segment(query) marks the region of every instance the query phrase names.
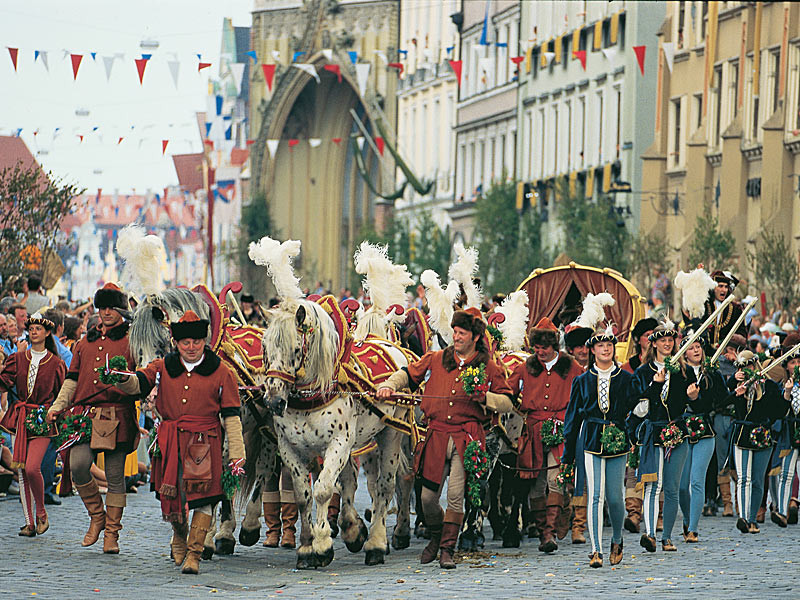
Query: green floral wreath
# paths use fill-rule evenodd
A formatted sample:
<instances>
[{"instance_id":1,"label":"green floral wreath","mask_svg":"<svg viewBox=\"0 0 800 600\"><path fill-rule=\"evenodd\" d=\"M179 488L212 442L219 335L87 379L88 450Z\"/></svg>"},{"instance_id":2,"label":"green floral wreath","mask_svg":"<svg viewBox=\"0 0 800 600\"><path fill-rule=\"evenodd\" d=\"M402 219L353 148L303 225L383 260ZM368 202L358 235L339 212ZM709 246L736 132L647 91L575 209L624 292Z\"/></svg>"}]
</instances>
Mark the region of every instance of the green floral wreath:
<instances>
[{"instance_id":1,"label":"green floral wreath","mask_svg":"<svg viewBox=\"0 0 800 600\"><path fill-rule=\"evenodd\" d=\"M67 414L62 419L60 424L59 433L56 439L56 443L60 446L64 444L73 434L79 434L75 443L81 443L89 441L92 431L92 422L90 418L83 414Z\"/></svg>"},{"instance_id":2,"label":"green floral wreath","mask_svg":"<svg viewBox=\"0 0 800 600\"><path fill-rule=\"evenodd\" d=\"M46 421L46 409L42 404L28 414L25 420L25 427L29 434L35 436L44 436L49 432L50 428L49 424Z\"/></svg>"},{"instance_id":3,"label":"green floral wreath","mask_svg":"<svg viewBox=\"0 0 800 600\"><path fill-rule=\"evenodd\" d=\"M667 356L664 361L664 367L666 372L673 373L678 373L680 370L680 365L679 361L672 361L672 356Z\"/></svg>"},{"instance_id":4,"label":"green floral wreath","mask_svg":"<svg viewBox=\"0 0 800 600\"><path fill-rule=\"evenodd\" d=\"M109 372L115 370L128 370L128 364L125 356L118 355L109 360L108 371L104 365L95 369L99 376L99 380L104 384L109 385L115 385L125 380L124 376Z\"/></svg>"},{"instance_id":5,"label":"green floral wreath","mask_svg":"<svg viewBox=\"0 0 800 600\"><path fill-rule=\"evenodd\" d=\"M772 437L770 429L762 426L757 426L751 430L749 438L754 447L761 449L771 446L772 442Z\"/></svg>"},{"instance_id":6,"label":"green floral wreath","mask_svg":"<svg viewBox=\"0 0 800 600\"><path fill-rule=\"evenodd\" d=\"M626 447L625 432L614 424L608 424L603 427L601 438L602 451L607 454L614 455L623 453Z\"/></svg>"},{"instance_id":7,"label":"green floral wreath","mask_svg":"<svg viewBox=\"0 0 800 600\"><path fill-rule=\"evenodd\" d=\"M467 491L466 496L472 506L479 508L482 504L480 489L481 489L480 482L486 479L488 475L489 465L488 455L486 451L482 449L480 442L476 440L472 440L467 444L464 454L464 467L467 478Z\"/></svg>"},{"instance_id":8,"label":"green floral wreath","mask_svg":"<svg viewBox=\"0 0 800 600\"><path fill-rule=\"evenodd\" d=\"M676 447L682 443L684 436L677 424L671 423L662 429L659 437L664 448L671 449Z\"/></svg>"},{"instance_id":9,"label":"green floral wreath","mask_svg":"<svg viewBox=\"0 0 800 600\"><path fill-rule=\"evenodd\" d=\"M634 470L638 468L640 460L639 449L637 445L628 453L627 463L627 467L634 469Z\"/></svg>"},{"instance_id":10,"label":"green floral wreath","mask_svg":"<svg viewBox=\"0 0 800 600\"><path fill-rule=\"evenodd\" d=\"M559 445L564 442L564 422L552 417L543 423L541 429L541 439L544 444L549 447L554 447Z\"/></svg>"},{"instance_id":11,"label":"green floral wreath","mask_svg":"<svg viewBox=\"0 0 800 600\"><path fill-rule=\"evenodd\" d=\"M562 463L559 467L559 472L556 476L556 483L565 491L568 485L574 482L574 464L566 464Z\"/></svg>"},{"instance_id":12,"label":"green floral wreath","mask_svg":"<svg viewBox=\"0 0 800 600\"><path fill-rule=\"evenodd\" d=\"M706 434L707 427L703 418L698 415L692 415L685 420L688 434L687 435L690 441L696 441Z\"/></svg>"}]
</instances>

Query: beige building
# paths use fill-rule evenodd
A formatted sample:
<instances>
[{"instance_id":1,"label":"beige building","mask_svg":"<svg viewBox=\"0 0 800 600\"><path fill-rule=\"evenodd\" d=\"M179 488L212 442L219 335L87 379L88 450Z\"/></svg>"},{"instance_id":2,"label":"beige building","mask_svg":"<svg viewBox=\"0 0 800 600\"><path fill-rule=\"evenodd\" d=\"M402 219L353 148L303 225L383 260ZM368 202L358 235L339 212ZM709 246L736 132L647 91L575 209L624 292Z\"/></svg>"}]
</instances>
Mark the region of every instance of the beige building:
<instances>
[{"instance_id":1,"label":"beige building","mask_svg":"<svg viewBox=\"0 0 800 600\"><path fill-rule=\"evenodd\" d=\"M745 250L753 250L761 232L768 230L783 233L797 253L800 233L800 208L798 204L800 165L800 5L790 2L680 2L668 2L667 16L659 32L658 87L655 120L655 142L644 154L641 230L664 232L676 250L675 268L694 267L686 264L697 216L710 213L718 217L721 226L734 232L738 252L729 265L708 265L712 268L731 267L750 277Z\"/></svg>"}]
</instances>

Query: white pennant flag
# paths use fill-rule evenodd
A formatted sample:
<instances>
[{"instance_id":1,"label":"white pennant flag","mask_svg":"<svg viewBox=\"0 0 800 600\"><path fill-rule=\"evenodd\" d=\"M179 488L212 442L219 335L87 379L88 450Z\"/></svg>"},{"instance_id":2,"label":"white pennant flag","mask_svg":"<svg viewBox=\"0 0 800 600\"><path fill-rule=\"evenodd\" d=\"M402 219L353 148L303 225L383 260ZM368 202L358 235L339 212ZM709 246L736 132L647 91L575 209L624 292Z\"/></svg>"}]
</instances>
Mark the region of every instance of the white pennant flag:
<instances>
[{"instance_id":1,"label":"white pennant flag","mask_svg":"<svg viewBox=\"0 0 800 600\"><path fill-rule=\"evenodd\" d=\"M237 91L241 91L241 86L245 64L243 63L234 63L230 65L232 76L233 76Z\"/></svg>"},{"instance_id":2,"label":"white pennant flag","mask_svg":"<svg viewBox=\"0 0 800 600\"><path fill-rule=\"evenodd\" d=\"M370 63L359 63L355 65L357 83L361 97L365 96L369 73L371 67Z\"/></svg>"},{"instance_id":3,"label":"white pennant flag","mask_svg":"<svg viewBox=\"0 0 800 600\"><path fill-rule=\"evenodd\" d=\"M615 47L610 47L608 48L602 48L602 52L608 61L613 64L615 61L618 54L618 49Z\"/></svg>"},{"instance_id":4,"label":"white pennant flag","mask_svg":"<svg viewBox=\"0 0 800 600\"><path fill-rule=\"evenodd\" d=\"M318 85L321 81L320 78L314 65L309 63L293 63L291 66L295 67L307 73L316 79Z\"/></svg>"},{"instance_id":5,"label":"white pennant flag","mask_svg":"<svg viewBox=\"0 0 800 600\"><path fill-rule=\"evenodd\" d=\"M268 139L266 143L270 154L270 158L274 158L279 143L279 139Z\"/></svg>"},{"instance_id":6,"label":"white pennant flag","mask_svg":"<svg viewBox=\"0 0 800 600\"><path fill-rule=\"evenodd\" d=\"M388 60L386 55L384 51L382 50L375 50L374 53L380 57L383 61L384 63L388 64Z\"/></svg>"},{"instance_id":7,"label":"white pennant flag","mask_svg":"<svg viewBox=\"0 0 800 600\"><path fill-rule=\"evenodd\" d=\"M280 52L281 51L273 50L271 54L276 61L280 61L281 57Z\"/></svg>"},{"instance_id":8,"label":"white pennant flag","mask_svg":"<svg viewBox=\"0 0 800 600\"><path fill-rule=\"evenodd\" d=\"M178 87L178 80L180 64L179 60L173 60L168 61L168 65L176 90Z\"/></svg>"},{"instance_id":9,"label":"white pennant flag","mask_svg":"<svg viewBox=\"0 0 800 600\"><path fill-rule=\"evenodd\" d=\"M663 43L662 46L667 65L670 72L671 73L673 69L674 55L674 43L668 42L670 43Z\"/></svg>"},{"instance_id":10,"label":"white pennant flag","mask_svg":"<svg viewBox=\"0 0 800 600\"><path fill-rule=\"evenodd\" d=\"M365 137L363 136L358 136L356 139L359 150L363 150L363 148L365 141Z\"/></svg>"},{"instance_id":11,"label":"white pennant flag","mask_svg":"<svg viewBox=\"0 0 800 600\"><path fill-rule=\"evenodd\" d=\"M329 62L333 62L333 54L332 49L323 49L322 51L323 55L328 61Z\"/></svg>"},{"instance_id":12,"label":"white pennant flag","mask_svg":"<svg viewBox=\"0 0 800 600\"><path fill-rule=\"evenodd\" d=\"M39 58L41 58L43 64L47 72L48 71L49 73L49 69L47 51L40 51L39 54Z\"/></svg>"},{"instance_id":13,"label":"white pennant flag","mask_svg":"<svg viewBox=\"0 0 800 600\"><path fill-rule=\"evenodd\" d=\"M308 139L309 145L313 148L314 148L318 147L321 143L321 138L310 138Z\"/></svg>"},{"instance_id":14,"label":"white pennant flag","mask_svg":"<svg viewBox=\"0 0 800 600\"><path fill-rule=\"evenodd\" d=\"M103 60L107 79L109 81L115 57L113 56L103 56Z\"/></svg>"},{"instance_id":15,"label":"white pennant flag","mask_svg":"<svg viewBox=\"0 0 800 600\"><path fill-rule=\"evenodd\" d=\"M544 52L544 55L546 59L546 64L549 66L555 56L555 52Z\"/></svg>"}]
</instances>

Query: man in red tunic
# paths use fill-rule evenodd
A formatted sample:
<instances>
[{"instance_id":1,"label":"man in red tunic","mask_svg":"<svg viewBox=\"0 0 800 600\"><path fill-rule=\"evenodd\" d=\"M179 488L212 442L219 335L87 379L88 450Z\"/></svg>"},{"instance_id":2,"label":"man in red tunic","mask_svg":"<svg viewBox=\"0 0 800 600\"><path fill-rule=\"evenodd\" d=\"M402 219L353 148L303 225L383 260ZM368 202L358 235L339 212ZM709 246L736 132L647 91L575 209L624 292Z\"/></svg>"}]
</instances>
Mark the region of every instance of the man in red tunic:
<instances>
[{"instance_id":1,"label":"man in red tunic","mask_svg":"<svg viewBox=\"0 0 800 600\"><path fill-rule=\"evenodd\" d=\"M199 318L193 311L187 311L178 322L171 323L171 331L178 350L158 359L116 386L126 393L135 396L149 393L157 384L156 409L162 420L158 427L157 445L159 452L154 455L152 464L153 486L160 501L164 520L173 523L171 555L176 565L183 565L182 574L197 574L204 541L211 523L213 506L225 497L222 484L223 462L223 427L228 440L229 459L234 470L243 467L245 457L240 416L240 402L235 374L205 343L210 321ZM194 511L187 537L188 509Z\"/></svg>"},{"instance_id":2,"label":"man in red tunic","mask_svg":"<svg viewBox=\"0 0 800 600\"><path fill-rule=\"evenodd\" d=\"M454 569L453 553L463 518L466 475L464 467L465 448L470 441L478 441L485 451L485 427L490 421L492 408L505 411L511 409L511 391L506 382L503 369L490 357L484 338L486 324L477 308L456 311L452 319L453 345L441 351L428 352L419 360L393 374L379 389L377 395L381 399L389 399L395 391L409 387L413 391L425 382L421 408L428 422L427 435L423 447L417 449L415 458L417 474L422 478L422 508L431 539L421 555L421 564L431 563L440 552L440 567L447 569ZM485 391L466 392L460 376L470 367L478 368L482 365L485 369ZM439 503L441 492L448 475L447 510L443 516Z\"/></svg>"},{"instance_id":3,"label":"man in red tunic","mask_svg":"<svg viewBox=\"0 0 800 600\"><path fill-rule=\"evenodd\" d=\"M555 435L557 426L562 429L573 379L583 373L584 369L566 353L559 352L559 331L546 316L529 333L529 343L534 353L525 362L517 365L508 380L510 388L521 396L520 410L526 414L526 421L518 443L518 457L519 477L533 482L531 491L533 515L540 532L540 551L549 553L557 550L556 526L564 506L564 491L556 481L560 457L563 450L563 437L556 445L550 446L543 439L543 434Z\"/></svg>"},{"instance_id":4,"label":"man in red tunic","mask_svg":"<svg viewBox=\"0 0 800 600\"><path fill-rule=\"evenodd\" d=\"M92 441L75 444L69 450L69 462L72 478L91 518L90 526L82 542L83 547L94 544L104 529L103 553L119 554L118 539L126 496L124 469L126 456L138 446L139 431L134 402L109 385L102 384L96 369L105 366L108 360L116 356L124 357L130 369L136 365L128 344L129 323L124 320L129 308L127 295L116 285L109 283L95 293L94 302L100 317L100 323L74 346L73 358L64 383L55 402L48 412L48 421L53 422L57 415L72 405L72 411L79 414L87 409L92 422ZM105 510L96 481L89 472L98 451L103 451L108 488ZM69 482L69 476L65 472L64 480Z\"/></svg>"}]
</instances>

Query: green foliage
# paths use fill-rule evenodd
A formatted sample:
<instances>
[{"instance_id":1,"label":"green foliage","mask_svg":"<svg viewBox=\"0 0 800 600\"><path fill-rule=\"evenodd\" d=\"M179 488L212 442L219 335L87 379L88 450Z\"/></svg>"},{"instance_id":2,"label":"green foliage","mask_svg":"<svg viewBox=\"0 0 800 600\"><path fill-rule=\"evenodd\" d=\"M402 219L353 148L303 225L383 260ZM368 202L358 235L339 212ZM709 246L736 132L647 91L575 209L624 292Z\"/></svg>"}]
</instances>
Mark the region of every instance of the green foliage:
<instances>
[{"instance_id":1,"label":"green foliage","mask_svg":"<svg viewBox=\"0 0 800 600\"><path fill-rule=\"evenodd\" d=\"M764 288L770 300L776 303L783 309L792 308L800 299L800 270L797 259L793 256L790 245L782 233L765 231L761 235L754 252L748 252L748 257L753 265L757 280Z\"/></svg>"},{"instance_id":2,"label":"green foliage","mask_svg":"<svg viewBox=\"0 0 800 600\"><path fill-rule=\"evenodd\" d=\"M64 183L62 179L54 179L50 173L46 173L37 165L26 167L20 162L13 166L0 170L0 242L0 274L5 282L10 276L24 274L25 264L21 252L28 246L36 247L42 256L46 256L48 251L57 249L61 222L69 212L74 198L84 191L73 185Z\"/></svg>"},{"instance_id":3,"label":"green foliage","mask_svg":"<svg viewBox=\"0 0 800 600\"><path fill-rule=\"evenodd\" d=\"M735 238L730 230L722 230L716 217L710 214L706 214L698 216L693 233L689 251L688 264L692 266L702 263L708 272L725 269L731 266L730 261L735 249Z\"/></svg>"},{"instance_id":4,"label":"green foliage","mask_svg":"<svg viewBox=\"0 0 800 600\"><path fill-rule=\"evenodd\" d=\"M476 201L474 239L480 255L480 273L484 290L490 295L498 292L507 293L514 290L529 274L533 269L549 263L549 255L542 245L540 230L541 223L538 211L530 210L520 215L516 208L516 181L502 181L493 185Z\"/></svg>"},{"instance_id":5,"label":"green foliage","mask_svg":"<svg viewBox=\"0 0 800 600\"><path fill-rule=\"evenodd\" d=\"M264 268L256 265L251 261L248 255L249 246L250 242L256 242L266 235L275 238L278 234L273 225L266 196L263 192L257 192L248 203L243 204L241 212L240 234L235 252L242 281L249 282L252 288L245 291L253 294L259 299L265 300L272 293L271 284L265 276Z\"/></svg>"}]
</instances>

